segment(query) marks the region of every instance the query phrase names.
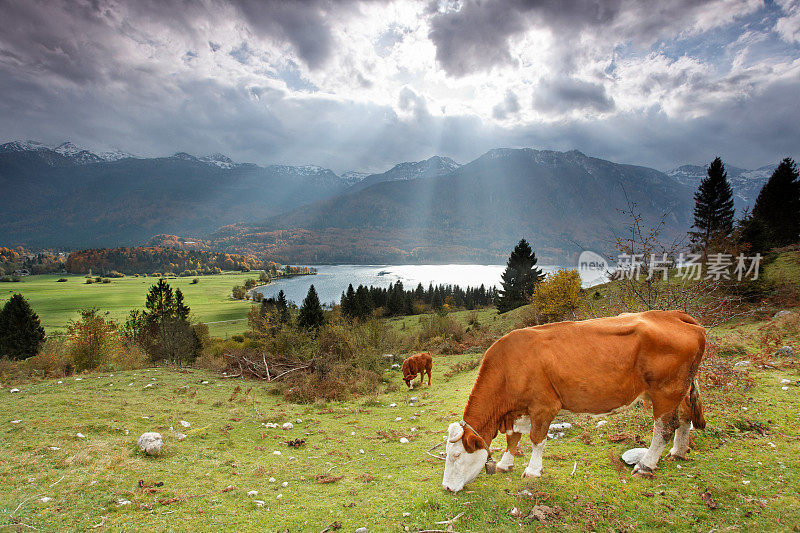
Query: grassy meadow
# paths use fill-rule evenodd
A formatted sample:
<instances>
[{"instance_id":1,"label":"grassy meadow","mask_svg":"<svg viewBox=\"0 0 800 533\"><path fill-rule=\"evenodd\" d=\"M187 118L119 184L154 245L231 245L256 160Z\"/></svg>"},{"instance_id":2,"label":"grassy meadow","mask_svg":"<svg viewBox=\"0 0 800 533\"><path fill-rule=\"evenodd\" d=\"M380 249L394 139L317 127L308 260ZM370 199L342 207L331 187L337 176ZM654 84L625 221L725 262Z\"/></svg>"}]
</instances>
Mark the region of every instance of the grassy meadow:
<instances>
[{"instance_id":1,"label":"grassy meadow","mask_svg":"<svg viewBox=\"0 0 800 533\"><path fill-rule=\"evenodd\" d=\"M149 289L160 278L127 276L123 278L112 278L110 283L98 283L86 284L83 275L37 275L24 277L21 282L0 283L0 306L15 293L21 293L30 303L48 334L64 332L68 321L77 317L77 311L87 308L97 308L108 317L120 323L124 322L132 308L144 309L145 298ZM191 284L193 277L165 278L173 289L180 288L192 312L192 321L209 323L210 334L223 337L242 332L247 328L247 314L252 304L248 301L230 299L231 290L234 286L243 284L246 279L259 277L257 272L238 272L197 277L200 283ZM67 282L56 282L61 278L67 278ZM235 319L238 322L221 322Z\"/></svg>"},{"instance_id":2,"label":"grassy meadow","mask_svg":"<svg viewBox=\"0 0 800 533\"><path fill-rule=\"evenodd\" d=\"M558 418L575 424L562 438L547 442L544 477L526 482L519 477L532 451L527 436L513 473L481 476L455 496L440 489L443 462L425 452L441 441L448 423L459 419L474 379L480 354L435 355L433 386L405 390L398 371L386 369L380 394L341 402L288 404L272 385L255 381L227 380L205 371L158 368L55 379L19 385L19 393L0 392L0 491L0 520L10 529L140 530L144 528L181 531L260 530L319 531L337 522L348 532L364 526L371 531L446 530L449 519L455 531L566 530L791 530L800 523L800 377L793 361L781 361L764 368L732 365L746 355L727 357L724 351L705 360L701 376L708 429L694 432L690 462L662 462L653 479L634 479L617 458L628 448L650 444L652 416L644 406L609 418L604 426L584 414ZM796 324L751 320L713 335L716 344L756 328L779 327L796 343ZM166 440L162 457L144 457L134 443L144 431L160 431ZM535 504L560 508L559 514L543 523L524 519ZM291 430L267 428L265 422L293 422ZM300 449L287 446L287 440L305 439ZM492 445L501 449L505 440L501 434ZM783 391L782 378L792 381ZM523 517L509 513L516 506ZM708 495L718 507L710 509ZM178 431L188 435L179 442Z\"/></svg>"}]
</instances>

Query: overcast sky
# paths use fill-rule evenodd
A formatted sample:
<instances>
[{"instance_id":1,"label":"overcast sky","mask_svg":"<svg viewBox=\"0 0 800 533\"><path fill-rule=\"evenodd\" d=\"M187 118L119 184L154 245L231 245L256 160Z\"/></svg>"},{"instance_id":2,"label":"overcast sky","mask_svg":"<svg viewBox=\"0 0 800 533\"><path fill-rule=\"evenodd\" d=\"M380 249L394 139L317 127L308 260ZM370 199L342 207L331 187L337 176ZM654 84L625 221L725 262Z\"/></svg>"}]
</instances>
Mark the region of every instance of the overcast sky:
<instances>
[{"instance_id":1,"label":"overcast sky","mask_svg":"<svg viewBox=\"0 0 800 533\"><path fill-rule=\"evenodd\" d=\"M142 156L163 156L182 150L197 155L220 152L238 160L258 163L317 164L341 172L347 170L384 171L397 162L446 155L464 163L497 146L565 150L576 148L590 155L664 170L686 163L706 164L719 154L728 165L752 168L800 155L800 0L669 0L323 1L80 0L68 1L0 0L0 140L32 139L54 144L67 139L92 150L121 149Z\"/></svg>"}]
</instances>

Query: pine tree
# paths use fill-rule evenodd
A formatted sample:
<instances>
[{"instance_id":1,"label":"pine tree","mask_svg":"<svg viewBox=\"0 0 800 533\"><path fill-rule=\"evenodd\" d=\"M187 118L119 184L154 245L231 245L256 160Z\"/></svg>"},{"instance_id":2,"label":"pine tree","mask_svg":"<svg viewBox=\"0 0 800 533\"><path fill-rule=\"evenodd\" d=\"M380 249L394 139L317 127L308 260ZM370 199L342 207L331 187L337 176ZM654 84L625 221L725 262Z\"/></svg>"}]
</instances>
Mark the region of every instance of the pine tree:
<instances>
[{"instance_id":1,"label":"pine tree","mask_svg":"<svg viewBox=\"0 0 800 533\"><path fill-rule=\"evenodd\" d=\"M291 318L289 313L288 304L283 290L280 290L277 297L276 308L278 312L278 318L280 324L289 324Z\"/></svg>"},{"instance_id":2,"label":"pine tree","mask_svg":"<svg viewBox=\"0 0 800 533\"><path fill-rule=\"evenodd\" d=\"M743 240L750 243L754 251L766 251L774 247L784 246L795 243L800 239L800 181L797 166L791 158L785 158L775 170L758 195L751 217L744 222Z\"/></svg>"},{"instance_id":3,"label":"pine tree","mask_svg":"<svg viewBox=\"0 0 800 533\"><path fill-rule=\"evenodd\" d=\"M304 328L311 329L318 329L324 324L325 319L321 305L314 285L312 284L309 289L308 293L299 310L297 325Z\"/></svg>"},{"instance_id":4,"label":"pine tree","mask_svg":"<svg viewBox=\"0 0 800 533\"><path fill-rule=\"evenodd\" d=\"M0 357L7 357L14 360L21 360L36 355L40 345L44 341L45 333L38 316L33 310L25 298L20 294L13 294L0 311Z\"/></svg>"},{"instance_id":5,"label":"pine tree","mask_svg":"<svg viewBox=\"0 0 800 533\"><path fill-rule=\"evenodd\" d=\"M501 277L501 284L503 288L500 293L497 303L498 312L503 313L527 304L537 283L544 277L541 269L534 267L539 262L526 239L521 239L510 255L506 268Z\"/></svg>"},{"instance_id":6,"label":"pine tree","mask_svg":"<svg viewBox=\"0 0 800 533\"><path fill-rule=\"evenodd\" d=\"M707 168L707 177L702 180L695 195L694 226L699 231L691 232L693 240L700 243L703 250L707 251L708 245L715 236L729 236L733 229L733 220L735 212L732 189L728 180L724 165L718 156Z\"/></svg>"},{"instance_id":7,"label":"pine tree","mask_svg":"<svg viewBox=\"0 0 800 533\"><path fill-rule=\"evenodd\" d=\"M352 285L353 284L349 284L346 293L343 293L341 303L341 308L342 314L346 317L351 318L355 318L356 314L356 300L355 291Z\"/></svg>"}]
</instances>

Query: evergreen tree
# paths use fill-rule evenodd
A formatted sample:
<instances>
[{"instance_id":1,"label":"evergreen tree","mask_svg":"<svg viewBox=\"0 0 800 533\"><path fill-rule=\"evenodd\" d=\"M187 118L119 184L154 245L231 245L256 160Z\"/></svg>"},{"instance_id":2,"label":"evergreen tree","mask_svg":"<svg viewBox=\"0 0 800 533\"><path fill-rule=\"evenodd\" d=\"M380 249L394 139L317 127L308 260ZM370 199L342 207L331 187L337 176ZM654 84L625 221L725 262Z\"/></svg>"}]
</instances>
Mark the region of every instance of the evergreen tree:
<instances>
[{"instance_id":1,"label":"evergreen tree","mask_svg":"<svg viewBox=\"0 0 800 533\"><path fill-rule=\"evenodd\" d=\"M142 331L133 333L139 338L146 351L156 360L167 360L179 365L185 362L190 362L196 358L202 346L202 341L189 322L190 308L184 302L183 292L179 289L174 291L162 278L157 283L151 287L146 297L145 306L147 310L141 314L137 322L132 315L127 326L131 329L143 327Z\"/></svg>"},{"instance_id":2,"label":"evergreen tree","mask_svg":"<svg viewBox=\"0 0 800 533\"><path fill-rule=\"evenodd\" d=\"M535 267L538 260L526 239L521 239L510 255L506 268L501 277L501 284L503 288L500 293L497 303L498 312L502 313L526 305L536 285L544 276L541 269Z\"/></svg>"},{"instance_id":3,"label":"evergreen tree","mask_svg":"<svg viewBox=\"0 0 800 533\"><path fill-rule=\"evenodd\" d=\"M365 319L370 317L373 311L373 299L368 288L364 286L360 285L356 291L356 303L355 307L356 311L356 316L362 319Z\"/></svg>"},{"instance_id":4,"label":"evergreen tree","mask_svg":"<svg viewBox=\"0 0 800 533\"><path fill-rule=\"evenodd\" d=\"M356 300L355 291L352 285L353 284L349 284L346 293L343 293L341 303L341 310L343 315L348 318L354 318L357 316L356 309Z\"/></svg>"},{"instance_id":5,"label":"evergreen tree","mask_svg":"<svg viewBox=\"0 0 800 533\"><path fill-rule=\"evenodd\" d=\"M291 318L290 315L287 302L284 291L280 290L277 298L276 307L278 314L279 324L289 324Z\"/></svg>"},{"instance_id":6,"label":"evergreen tree","mask_svg":"<svg viewBox=\"0 0 800 533\"><path fill-rule=\"evenodd\" d=\"M701 243L702 250L706 251L711 240L716 236L729 236L733 229L733 220L735 212L732 190L722 160L718 157L707 167L707 177L702 180L695 195L694 226L698 231L691 233L693 241Z\"/></svg>"},{"instance_id":7,"label":"evergreen tree","mask_svg":"<svg viewBox=\"0 0 800 533\"><path fill-rule=\"evenodd\" d=\"M40 344L44 341L45 333L38 316L33 310L25 298L20 294L13 294L0 311L0 357L7 357L14 360L21 360L36 355Z\"/></svg>"},{"instance_id":8,"label":"evergreen tree","mask_svg":"<svg viewBox=\"0 0 800 533\"><path fill-rule=\"evenodd\" d=\"M298 326L309 329L318 329L324 324L325 319L318 295L313 284L309 288L308 293L299 310L297 322Z\"/></svg>"},{"instance_id":9,"label":"evergreen tree","mask_svg":"<svg viewBox=\"0 0 800 533\"><path fill-rule=\"evenodd\" d=\"M751 217L743 222L743 240L750 243L754 251L766 251L772 248L784 246L795 243L800 239L800 181L797 166L791 158L785 158L775 170L758 195Z\"/></svg>"}]
</instances>

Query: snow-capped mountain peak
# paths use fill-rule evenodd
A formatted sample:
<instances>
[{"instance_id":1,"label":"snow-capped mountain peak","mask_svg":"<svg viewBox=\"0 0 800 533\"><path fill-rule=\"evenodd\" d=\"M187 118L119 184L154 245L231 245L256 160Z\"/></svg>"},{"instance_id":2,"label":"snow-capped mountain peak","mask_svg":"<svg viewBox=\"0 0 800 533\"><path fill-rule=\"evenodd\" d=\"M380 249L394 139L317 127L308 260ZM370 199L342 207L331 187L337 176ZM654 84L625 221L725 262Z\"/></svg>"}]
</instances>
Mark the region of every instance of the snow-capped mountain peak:
<instances>
[{"instance_id":1,"label":"snow-capped mountain peak","mask_svg":"<svg viewBox=\"0 0 800 533\"><path fill-rule=\"evenodd\" d=\"M240 165L234 161L230 158L220 153L215 153L198 158L204 162L216 166L220 168L227 169L233 168Z\"/></svg>"},{"instance_id":2,"label":"snow-capped mountain peak","mask_svg":"<svg viewBox=\"0 0 800 533\"><path fill-rule=\"evenodd\" d=\"M50 147L40 142L31 140L16 140L18 141L13 141L0 145L0 152L18 152L33 151L50 150Z\"/></svg>"}]
</instances>

